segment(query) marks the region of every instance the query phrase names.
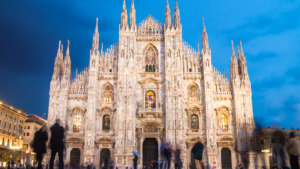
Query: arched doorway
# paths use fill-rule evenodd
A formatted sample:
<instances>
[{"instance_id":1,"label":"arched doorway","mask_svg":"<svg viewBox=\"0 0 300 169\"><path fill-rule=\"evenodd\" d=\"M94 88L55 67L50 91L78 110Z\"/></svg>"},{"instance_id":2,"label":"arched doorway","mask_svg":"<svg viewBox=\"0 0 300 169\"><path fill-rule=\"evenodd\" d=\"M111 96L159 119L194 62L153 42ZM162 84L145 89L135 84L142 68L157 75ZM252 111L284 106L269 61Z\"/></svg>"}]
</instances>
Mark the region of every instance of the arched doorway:
<instances>
[{"instance_id":1,"label":"arched doorway","mask_svg":"<svg viewBox=\"0 0 300 169\"><path fill-rule=\"evenodd\" d=\"M74 168L79 168L80 166L80 150L77 148L73 148L70 153L70 165Z\"/></svg>"},{"instance_id":2,"label":"arched doorway","mask_svg":"<svg viewBox=\"0 0 300 169\"><path fill-rule=\"evenodd\" d=\"M147 138L144 140L143 147L143 166L149 166L155 159L155 161L158 160L158 143L156 139L154 138Z\"/></svg>"},{"instance_id":3,"label":"arched doorway","mask_svg":"<svg viewBox=\"0 0 300 169\"><path fill-rule=\"evenodd\" d=\"M102 149L100 153L100 165L101 167L105 159L107 159L108 162L110 158L110 150L108 149Z\"/></svg>"},{"instance_id":4,"label":"arched doorway","mask_svg":"<svg viewBox=\"0 0 300 169\"><path fill-rule=\"evenodd\" d=\"M231 150L230 152L229 148L223 148L221 151L221 155L222 169L230 169L232 168L231 157Z\"/></svg>"}]
</instances>

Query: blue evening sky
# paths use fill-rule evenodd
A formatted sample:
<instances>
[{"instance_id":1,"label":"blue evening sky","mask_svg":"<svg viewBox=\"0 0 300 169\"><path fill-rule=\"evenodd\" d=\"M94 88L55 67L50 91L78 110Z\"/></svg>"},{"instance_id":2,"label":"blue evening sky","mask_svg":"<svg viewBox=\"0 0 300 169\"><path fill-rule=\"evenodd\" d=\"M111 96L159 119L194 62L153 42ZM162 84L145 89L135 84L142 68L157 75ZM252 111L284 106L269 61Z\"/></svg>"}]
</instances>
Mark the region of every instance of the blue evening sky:
<instances>
[{"instance_id":1,"label":"blue evening sky","mask_svg":"<svg viewBox=\"0 0 300 169\"><path fill-rule=\"evenodd\" d=\"M300 1L294 0L202 0L178 0L183 31L183 39L196 49L198 41L201 47L202 17L204 17L209 39L210 47L212 51L212 64L222 73L224 68L227 78L229 74L229 62L231 55L231 41L232 39L237 53L237 44L242 40L253 92L253 109L255 118L266 126L277 123L286 128L300 128L300 68ZM99 24L100 42L104 44L105 49L118 40L118 30L123 0L45 0L0 0L0 99L25 110L30 114L36 114L41 116L48 111L49 91L53 68L59 40L64 44L65 51L68 38L70 42L70 52L72 63L72 73L74 78L76 67L80 71L87 67L89 62L89 51L92 46L92 38L94 30L96 17L99 17ZM163 23L166 0L135 0L135 4L137 16L137 23L139 23L150 14ZM170 8L173 15L175 0L170 0ZM130 11L131 1L127 0L127 10Z\"/></svg>"}]
</instances>

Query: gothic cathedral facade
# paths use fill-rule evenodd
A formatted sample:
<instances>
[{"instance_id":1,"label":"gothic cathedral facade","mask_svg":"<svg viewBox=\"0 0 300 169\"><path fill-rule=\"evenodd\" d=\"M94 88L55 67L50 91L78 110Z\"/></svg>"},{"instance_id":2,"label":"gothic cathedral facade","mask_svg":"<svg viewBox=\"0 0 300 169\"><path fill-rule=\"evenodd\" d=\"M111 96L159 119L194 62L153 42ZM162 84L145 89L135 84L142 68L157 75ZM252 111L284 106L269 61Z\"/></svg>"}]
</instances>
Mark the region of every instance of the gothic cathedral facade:
<instances>
[{"instance_id":1,"label":"gothic cathedral facade","mask_svg":"<svg viewBox=\"0 0 300 169\"><path fill-rule=\"evenodd\" d=\"M48 118L48 126L53 125L57 117L69 125L69 129L66 133L66 146L65 157L66 163L77 165L92 163L99 169L105 158L113 158L115 162L115 168L122 169L132 166L133 151L139 152L142 157L138 160L139 167L148 165L154 160L162 160L160 146L165 142L169 142L180 147L182 161L185 169L190 164L194 165L193 156L191 150L199 136L205 146L203 160L205 165L215 169L228 168L234 168L241 163L248 164L249 168L254 168L256 155L254 151L255 141L251 86L244 54L241 43L236 58L233 46L232 51L229 80L214 68L211 61L211 51L203 19L202 49L194 49L182 39L182 26L180 22L178 3L176 2L173 17L173 22L171 22L171 13L167 1L165 13L165 24L163 25L150 15L138 25L136 25L136 13L133 1L131 5L129 24L126 6L124 1L119 28L119 41L104 51L99 47L98 18L93 39L92 48L90 52L90 62L88 68L77 74L71 79L71 65L69 44L64 57L62 45L60 43L55 62L54 71L50 86L50 94ZM45 160L49 160L49 155Z\"/></svg>"}]
</instances>

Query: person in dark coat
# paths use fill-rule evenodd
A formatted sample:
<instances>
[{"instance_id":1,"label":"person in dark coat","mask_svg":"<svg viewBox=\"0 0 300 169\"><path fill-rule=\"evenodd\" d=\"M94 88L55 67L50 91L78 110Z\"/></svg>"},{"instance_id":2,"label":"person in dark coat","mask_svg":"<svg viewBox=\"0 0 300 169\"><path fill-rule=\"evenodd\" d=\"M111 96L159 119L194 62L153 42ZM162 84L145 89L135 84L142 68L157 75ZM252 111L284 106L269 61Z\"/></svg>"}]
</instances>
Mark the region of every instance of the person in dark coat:
<instances>
[{"instance_id":1,"label":"person in dark coat","mask_svg":"<svg viewBox=\"0 0 300 169\"><path fill-rule=\"evenodd\" d=\"M202 169L202 164L201 164L203 152L204 146L201 142L200 139L200 137L197 138L198 141L194 146L192 149L192 153L194 154L195 164L196 162L196 168L198 169Z\"/></svg>"},{"instance_id":2,"label":"person in dark coat","mask_svg":"<svg viewBox=\"0 0 300 169\"><path fill-rule=\"evenodd\" d=\"M58 153L59 159L59 169L63 169L64 167L63 157L64 143L63 141L64 137L64 129L61 125L60 127L60 119L56 119L56 123L50 128L51 132L50 145L51 153L51 157L49 163L49 165L50 169L53 169L53 165L56 153Z\"/></svg>"},{"instance_id":3,"label":"person in dark coat","mask_svg":"<svg viewBox=\"0 0 300 169\"><path fill-rule=\"evenodd\" d=\"M181 157L180 156L181 152L180 147L177 143L175 153L175 162L174 160L175 169L181 169Z\"/></svg>"},{"instance_id":4,"label":"person in dark coat","mask_svg":"<svg viewBox=\"0 0 300 169\"><path fill-rule=\"evenodd\" d=\"M137 155L133 155L135 156L133 160L134 168L135 169L137 169L137 165L138 157Z\"/></svg>"},{"instance_id":5,"label":"person in dark coat","mask_svg":"<svg viewBox=\"0 0 300 169\"><path fill-rule=\"evenodd\" d=\"M166 148L165 146L164 153L165 157L167 161L168 166L167 169L170 169L171 155L171 148L169 144Z\"/></svg>"},{"instance_id":6,"label":"person in dark coat","mask_svg":"<svg viewBox=\"0 0 300 169\"><path fill-rule=\"evenodd\" d=\"M44 152L45 153L47 153L46 148L46 143L48 140L48 136L47 129L46 125L43 125L41 129L36 132L34 136L33 143L32 148L33 146L33 152L37 153L36 154L36 158L38 165L37 169L41 169L42 167L41 165L42 161Z\"/></svg>"}]
</instances>

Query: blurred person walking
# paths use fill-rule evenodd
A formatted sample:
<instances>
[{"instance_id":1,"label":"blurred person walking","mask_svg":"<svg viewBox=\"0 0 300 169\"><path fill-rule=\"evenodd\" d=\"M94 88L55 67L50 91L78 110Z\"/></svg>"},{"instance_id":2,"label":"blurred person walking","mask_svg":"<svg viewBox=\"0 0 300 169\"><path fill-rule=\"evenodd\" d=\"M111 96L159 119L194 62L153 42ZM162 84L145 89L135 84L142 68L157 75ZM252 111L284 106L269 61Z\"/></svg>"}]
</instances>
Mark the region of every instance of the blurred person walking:
<instances>
[{"instance_id":1,"label":"blurred person walking","mask_svg":"<svg viewBox=\"0 0 300 169\"><path fill-rule=\"evenodd\" d=\"M35 133L32 146L33 148L33 152L37 153L36 154L36 158L38 165L37 169L41 169L42 167L41 162L42 164L43 154L46 153L47 153L46 148L46 143L48 140L48 136L47 129L46 125L43 125L42 128Z\"/></svg>"},{"instance_id":2,"label":"blurred person walking","mask_svg":"<svg viewBox=\"0 0 300 169\"><path fill-rule=\"evenodd\" d=\"M54 160L56 155L56 153L58 153L59 159L59 169L63 169L64 167L63 157L64 143L63 141L64 137L64 131L65 131L63 127L61 126L60 125L60 119L56 119L56 123L50 128L51 132L50 145L51 153L51 157L49 163L49 165L50 169L53 169Z\"/></svg>"},{"instance_id":3,"label":"blurred person walking","mask_svg":"<svg viewBox=\"0 0 300 169\"><path fill-rule=\"evenodd\" d=\"M202 158L204 146L201 142L200 139L200 137L197 137L197 141L198 141L194 146L192 149L192 153L194 154L195 164L196 162L196 168L198 169L202 169Z\"/></svg>"},{"instance_id":4,"label":"blurred person walking","mask_svg":"<svg viewBox=\"0 0 300 169\"><path fill-rule=\"evenodd\" d=\"M114 161L111 157L108 163L109 163L109 169L113 169L114 165Z\"/></svg>"},{"instance_id":5,"label":"blurred person walking","mask_svg":"<svg viewBox=\"0 0 300 169\"><path fill-rule=\"evenodd\" d=\"M286 147L289 155L290 161L290 163L291 169L299 169L299 164L298 160L299 152L299 144L296 138L295 137L295 133L293 132L291 132L289 138L288 143L287 141L287 145Z\"/></svg>"},{"instance_id":6,"label":"blurred person walking","mask_svg":"<svg viewBox=\"0 0 300 169\"><path fill-rule=\"evenodd\" d=\"M134 154L134 156L135 156L133 160L134 168L135 169L137 169L138 156Z\"/></svg>"},{"instance_id":7,"label":"blurred person walking","mask_svg":"<svg viewBox=\"0 0 300 169\"><path fill-rule=\"evenodd\" d=\"M180 147L177 143L175 153L175 159L174 166L175 164L175 169L181 169L182 168L181 164L181 160L180 156L181 152Z\"/></svg>"},{"instance_id":8,"label":"blurred person walking","mask_svg":"<svg viewBox=\"0 0 300 169\"><path fill-rule=\"evenodd\" d=\"M166 145L166 147L164 149L164 155L167 161L168 166L167 169L170 169L171 155L171 145L170 144Z\"/></svg>"}]
</instances>

